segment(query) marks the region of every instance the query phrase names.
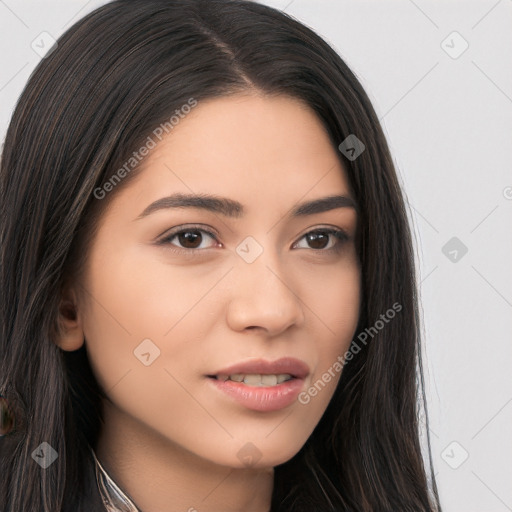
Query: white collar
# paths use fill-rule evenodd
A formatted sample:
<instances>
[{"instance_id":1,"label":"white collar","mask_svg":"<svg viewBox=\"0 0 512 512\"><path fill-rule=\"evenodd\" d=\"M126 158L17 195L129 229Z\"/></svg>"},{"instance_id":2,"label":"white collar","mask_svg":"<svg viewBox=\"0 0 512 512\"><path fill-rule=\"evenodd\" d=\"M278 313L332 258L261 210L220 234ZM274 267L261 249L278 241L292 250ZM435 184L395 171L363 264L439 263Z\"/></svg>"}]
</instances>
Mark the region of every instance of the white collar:
<instances>
[{"instance_id":1,"label":"white collar","mask_svg":"<svg viewBox=\"0 0 512 512\"><path fill-rule=\"evenodd\" d=\"M90 447L95 463L96 480L101 497L107 512L141 512L133 502L119 487L110 476L99 461L92 447Z\"/></svg>"}]
</instances>

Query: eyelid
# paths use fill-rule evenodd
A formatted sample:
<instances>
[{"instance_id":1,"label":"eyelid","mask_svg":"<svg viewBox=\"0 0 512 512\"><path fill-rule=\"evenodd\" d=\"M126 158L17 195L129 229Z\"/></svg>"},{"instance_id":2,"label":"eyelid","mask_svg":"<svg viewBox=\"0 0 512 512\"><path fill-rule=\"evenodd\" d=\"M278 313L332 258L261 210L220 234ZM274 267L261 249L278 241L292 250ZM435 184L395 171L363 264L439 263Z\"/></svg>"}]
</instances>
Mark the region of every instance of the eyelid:
<instances>
[{"instance_id":1,"label":"eyelid","mask_svg":"<svg viewBox=\"0 0 512 512\"><path fill-rule=\"evenodd\" d=\"M318 232L322 232L326 231L336 233L340 233L348 238L350 238L349 232L345 229L332 225L322 225L308 228L298 237L297 241L301 240L305 236L308 234Z\"/></svg>"}]
</instances>

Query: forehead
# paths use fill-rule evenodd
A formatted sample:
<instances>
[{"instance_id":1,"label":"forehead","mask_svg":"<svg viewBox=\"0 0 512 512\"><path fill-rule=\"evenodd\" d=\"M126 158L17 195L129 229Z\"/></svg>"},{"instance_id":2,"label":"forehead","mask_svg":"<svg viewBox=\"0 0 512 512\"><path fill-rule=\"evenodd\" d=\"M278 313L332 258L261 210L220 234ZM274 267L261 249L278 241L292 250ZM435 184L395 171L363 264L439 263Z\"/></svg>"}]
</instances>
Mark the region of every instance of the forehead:
<instances>
[{"instance_id":1,"label":"forehead","mask_svg":"<svg viewBox=\"0 0 512 512\"><path fill-rule=\"evenodd\" d=\"M158 142L145 159L140 173L129 188L140 199L151 201L171 192L215 194L235 198L250 210L255 208L290 205L302 199L337 193L350 195L350 189L345 170L324 126L313 110L299 100L286 96L265 97L254 95L237 95L201 101L186 115Z\"/></svg>"}]
</instances>

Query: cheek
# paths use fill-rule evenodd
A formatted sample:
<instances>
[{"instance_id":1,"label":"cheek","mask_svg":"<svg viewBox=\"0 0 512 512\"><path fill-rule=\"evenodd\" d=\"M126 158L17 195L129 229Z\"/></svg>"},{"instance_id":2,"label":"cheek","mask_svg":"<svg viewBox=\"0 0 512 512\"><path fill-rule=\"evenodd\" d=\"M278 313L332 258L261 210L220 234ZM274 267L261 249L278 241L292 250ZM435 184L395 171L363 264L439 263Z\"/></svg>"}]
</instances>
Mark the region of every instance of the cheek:
<instances>
[{"instance_id":1,"label":"cheek","mask_svg":"<svg viewBox=\"0 0 512 512\"><path fill-rule=\"evenodd\" d=\"M352 335L356 328L359 317L360 289L360 276L358 270L352 270L345 272L341 272L338 276L334 275L325 285L318 298L319 307L327 330L332 334L333 340L345 340Z\"/></svg>"},{"instance_id":2,"label":"cheek","mask_svg":"<svg viewBox=\"0 0 512 512\"><path fill-rule=\"evenodd\" d=\"M361 273L360 268L355 255L327 268L313 269L307 272L308 279L304 286L303 298L305 309L309 309L317 325L321 345L317 353L331 357L345 348L350 342L358 324L360 309L361 285Z\"/></svg>"},{"instance_id":3,"label":"cheek","mask_svg":"<svg viewBox=\"0 0 512 512\"><path fill-rule=\"evenodd\" d=\"M93 267L88 282L90 300L85 311L84 329L88 353L94 374L111 401L131 418L137 418L163 432L171 438L184 439L184 432L197 433L198 426L205 423L204 410L191 397L189 391L194 389L190 374L205 366L200 345L208 336L210 325L219 315L218 306L207 294L218 278L214 275L191 282L181 269L157 264L140 266L125 260ZM175 421L177 411L181 411L179 423Z\"/></svg>"},{"instance_id":4,"label":"cheek","mask_svg":"<svg viewBox=\"0 0 512 512\"><path fill-rule=\"evenodd\" d=\"M89 354L98 379L105 389L111 389L127 371L138 370L147 362L151 362L151 374L157 373L155 369L169 368L181 370L191 365L182 362L190 362L190 358L198 359L197 344L207 338L210 325L220 314L218 301L212 301L210 292L223 275L223 269L211 269L198 273L197 268L166 265L161 262L149 262L136 250L124 249L122 253L110 249L108 258L93 255L85 286L89 300L82 311L84 315L84 331Z\"/></svg>"},{"instance_id":5,"label":"cheek","mask_svg":"<svg viewBox=\"0 0 512 512\"><path fill-rule=\"evenodd\" d=\"M359 267L354 259L349 263L333 268L327 277L325 273L317 275L317 287L310 287L305 295L308 307L317 321L315 341L315 351L318 356L317 364L309 377L306 390L299 398L299 402L308 407L313 417L321 415L327 406L334 392L343 370L340 360L349 348L358 324L360 309L361 276Z\"/></svg>"}]
</instances>

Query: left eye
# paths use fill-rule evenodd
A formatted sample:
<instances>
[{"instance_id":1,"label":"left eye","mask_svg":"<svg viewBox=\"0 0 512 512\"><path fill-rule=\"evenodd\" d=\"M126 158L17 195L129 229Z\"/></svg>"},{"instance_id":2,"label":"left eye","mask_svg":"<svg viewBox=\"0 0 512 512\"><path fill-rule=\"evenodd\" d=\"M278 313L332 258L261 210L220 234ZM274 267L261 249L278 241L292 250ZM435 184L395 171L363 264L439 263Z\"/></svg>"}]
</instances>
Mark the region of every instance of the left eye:
<instances>
[{"instance_id":1,"label":"left eye","mask_svg":"<svg viewBox=\"0 0 512 512\"><path fill-rule=\"evenodd\" d=\"M319 229L308 232L300 240L306 240L306 243L310 245L302 248L319 250L323 249L324 250L336 249L337 246L348 240L348 238L345 232L341 230L331 229ZM298 247L297 243L294 247Z\"/></svg>"}]
</instances>

